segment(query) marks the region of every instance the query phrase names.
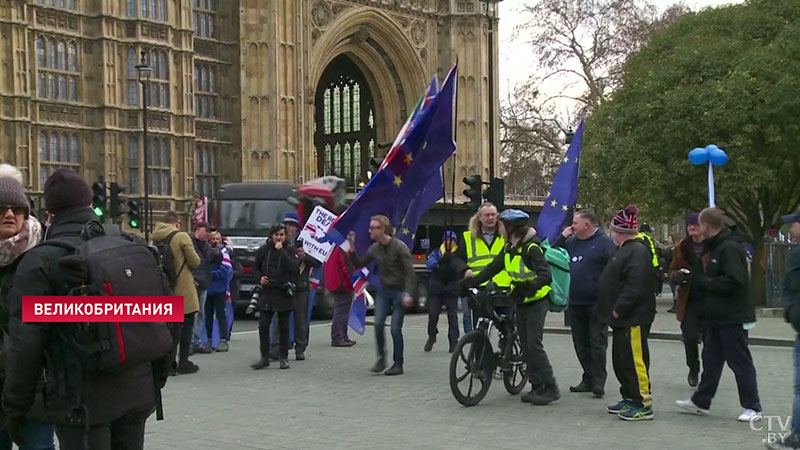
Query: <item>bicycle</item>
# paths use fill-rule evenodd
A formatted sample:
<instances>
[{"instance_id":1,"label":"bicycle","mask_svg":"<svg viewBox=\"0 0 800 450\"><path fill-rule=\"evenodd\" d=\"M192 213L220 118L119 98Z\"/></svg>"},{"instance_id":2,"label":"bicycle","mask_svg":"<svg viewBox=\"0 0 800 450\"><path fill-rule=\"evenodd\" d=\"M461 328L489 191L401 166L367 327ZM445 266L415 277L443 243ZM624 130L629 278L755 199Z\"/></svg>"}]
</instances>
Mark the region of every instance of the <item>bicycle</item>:
<instances>
[{"instance_id":1,"label":"bicycle","mask_svg":"<svg viewBox=\"0 0 800 450\"><path fill-rule=\"evenodd\" d=\"M526 366L522 354L522 348L515 321L515 304L509 295L509 291L489 287L485 293L481 293L475 288L469 289L467 295L468 301L484 309L485 315L478 320L475 330L463 336L455 346L450 362L449 377L451 391L458 402L467 407L477 405L485 396L494 378L502 378L507 392L512 395L517 395L523 390L528 381ZM495 329L499 332L499 350L494 352L490 339ZM469 378L469 383L466 393L462 392L460 384ZM480 382L480 388L473 394L474 381ZM463 366L466 370L463 375L458 375L458 369Z\"/></svg>"}]
</instances>

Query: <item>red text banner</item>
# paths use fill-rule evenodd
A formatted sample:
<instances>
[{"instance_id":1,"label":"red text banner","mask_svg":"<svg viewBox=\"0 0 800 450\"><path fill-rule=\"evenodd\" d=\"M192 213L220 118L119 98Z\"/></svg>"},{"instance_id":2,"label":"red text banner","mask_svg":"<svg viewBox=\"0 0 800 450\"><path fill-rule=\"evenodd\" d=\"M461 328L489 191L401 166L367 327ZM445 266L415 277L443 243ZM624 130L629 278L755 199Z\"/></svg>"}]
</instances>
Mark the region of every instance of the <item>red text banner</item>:
<instances>
[{"instance_id":1,"label":"red text banner","mask_svg":"<svg viewBox=\"0 0 800 450\"><path fill-rule=\"evenodd\" d=\"M182 296L23 296L22 309L22 316L23 322L183 322L184 318L183 308L184 300Z\"/></svg>"}]
</instances>

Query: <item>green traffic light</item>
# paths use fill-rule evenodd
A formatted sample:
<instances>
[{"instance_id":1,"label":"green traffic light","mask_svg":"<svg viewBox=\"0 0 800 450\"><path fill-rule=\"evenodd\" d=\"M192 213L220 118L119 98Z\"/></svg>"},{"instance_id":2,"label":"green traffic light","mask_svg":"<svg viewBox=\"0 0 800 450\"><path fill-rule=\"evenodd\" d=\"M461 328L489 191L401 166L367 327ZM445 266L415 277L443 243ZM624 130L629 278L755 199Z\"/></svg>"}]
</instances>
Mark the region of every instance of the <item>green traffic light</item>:
<instances>
[{"instance_id":1,"label":"green traffic light","mask_svg":"<svg viewBox=\"0 0 800 450\"><path fill-rule=\"evenodd\" d=\"M100 207L95 207L93 210L95 214L99 217L101 217L105 214L104 213L103 209L99 208Z\"/></svg>"},{"instance_id":2,"label":"green traffic light","mask_svg":"<svg viewBox=\"0 0 800 450\"><path fill-rule=\"evenodd\" d=\"M129 224L132 228L138 228L138 222L135 220L131 220L130 219Z\"/></svg>"}]
</instances>

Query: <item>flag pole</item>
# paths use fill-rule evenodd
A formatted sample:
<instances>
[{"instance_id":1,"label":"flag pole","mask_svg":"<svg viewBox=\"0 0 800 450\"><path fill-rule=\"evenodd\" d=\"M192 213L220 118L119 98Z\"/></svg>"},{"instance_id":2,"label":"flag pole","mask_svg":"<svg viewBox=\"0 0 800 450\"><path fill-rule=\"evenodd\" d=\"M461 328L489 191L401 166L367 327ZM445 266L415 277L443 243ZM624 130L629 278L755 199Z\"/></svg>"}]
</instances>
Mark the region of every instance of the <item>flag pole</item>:
<instances>
[{"instance_id":1,"label":"flag pole","mask_svg":"<svg viewBox=\"0 0 800 450\"><path fill-rule=\"evenodd\" d=\"M455 105L453 113L453 141L456 149L453 155L452 189L452 197L451 206L449 209L449 216L450 222L449 226L452 228L454 224L454 218L453 218L455 206L455 200L456 190L455 186L456 182L456 173L457 167L456 162L458 150L457 149L458 122L457 118L458 110L458 100L459 96L458 85L458 77L456 71L456 77L454 89L455 91ZM456 67L458 67L459 59L458 54L456 57ZM447 229L447 218L446 216L445 226ZM447 202L445 196L445 207Z\"/></svg>"}]
</instances>

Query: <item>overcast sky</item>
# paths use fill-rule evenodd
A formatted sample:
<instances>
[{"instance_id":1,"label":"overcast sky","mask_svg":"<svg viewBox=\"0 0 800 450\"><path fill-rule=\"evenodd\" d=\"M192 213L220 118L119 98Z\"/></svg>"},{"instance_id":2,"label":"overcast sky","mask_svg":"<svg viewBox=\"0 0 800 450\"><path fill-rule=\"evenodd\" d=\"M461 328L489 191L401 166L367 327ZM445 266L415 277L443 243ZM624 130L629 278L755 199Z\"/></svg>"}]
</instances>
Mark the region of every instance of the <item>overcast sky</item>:
<instances>
[{"instance_id":1,"label":"overcast sky","mask_svg":"<svg viewBox=\"0 0 800 450\"><path fill-rule=\"evenodd\" d=\"M526 21L526 15L519 13L524 4L534 4L537 0L503 0L500 4L500 20L499 24L500 44L499 76L501 101L506 98L508 92L515 84L525 80L534 72L533 59L530 48L524 41L524 35L516 40L512 39L513 28ZM735 3L742 3L742 0L684 0L685 4L693 10ZM554 95L563 90L565 81L540 86L540 90L546 95ZM679 0L650 0L662 11L668 6L677 2Z\"/></svg>"}]
</instances>

